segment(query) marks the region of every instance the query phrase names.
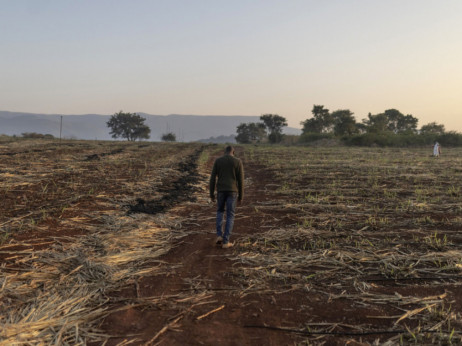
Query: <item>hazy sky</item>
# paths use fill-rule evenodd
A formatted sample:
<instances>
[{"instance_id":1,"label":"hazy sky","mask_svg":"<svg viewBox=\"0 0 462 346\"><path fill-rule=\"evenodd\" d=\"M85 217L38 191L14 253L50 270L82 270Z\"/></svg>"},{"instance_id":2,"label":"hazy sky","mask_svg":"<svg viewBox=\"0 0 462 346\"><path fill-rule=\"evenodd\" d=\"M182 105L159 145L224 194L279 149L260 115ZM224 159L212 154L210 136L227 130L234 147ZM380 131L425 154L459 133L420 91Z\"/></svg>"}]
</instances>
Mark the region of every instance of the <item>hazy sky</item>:
<instances>
[{"instance_id":1,"label":"hazy sky","mask_svg":"<svg viewBox=\"0 0 462 346\"><path fill-rule=\"evenodd\" d=\"M153 114L256 115L275 113L287 117L290 126L300 127L300 122L310 117L313 104L320 104L331 110L350 109L359 122L370 112L374 115L392 107L419 118L419 127L433 121L444 124L447 130L462 131L462 0L450 0L221 0L0 0L0 110L60 114L112 114L120 110Z\"/></svg>"}]
</instances>

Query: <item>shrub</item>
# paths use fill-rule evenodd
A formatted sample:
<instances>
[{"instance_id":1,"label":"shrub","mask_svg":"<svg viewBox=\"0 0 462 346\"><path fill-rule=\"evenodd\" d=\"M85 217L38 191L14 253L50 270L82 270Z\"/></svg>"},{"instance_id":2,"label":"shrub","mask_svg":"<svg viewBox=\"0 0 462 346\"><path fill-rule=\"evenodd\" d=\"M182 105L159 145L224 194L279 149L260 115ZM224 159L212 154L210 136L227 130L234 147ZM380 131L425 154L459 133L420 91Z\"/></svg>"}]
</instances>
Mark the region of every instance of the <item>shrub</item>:
<instances>
[{"instance_id":1,"label":"shrub","mask_svg":"<svg viewBox=\"0 0 462 346\"><path fill-rule=\"evenodd\" d=\"M162 141L169 142L176 142L176 135L174 133L170 132L170 133L163 134L161 138Z\"/></svg>"},{"instance_id":2,"label":"shrub","mask_svg":"<svg viewBox=\"0 0 462 346\"><path fill-rule=\"evenodd\" d=\"M441 145L448 146L462 146L462 134L452 131L442 134L437 136L436 139Z\"/></svg>"},{"instance_id":3,"label":"shrub","mask_svg":"<svg viewBox=\"0 0 462 346\"><path fill-rule=\"evenodd\" d=\"M309 143L317 141L324 139L330 139L334 138L334 135L331 133L321 133L308 132L301 134L299 137L299 142L302 143Z\"/></svg>"},{"instance_id":4,"label":"shrub","mask_svg":"<svg viewBox=\"0 0 462 346\"><path fill-rule=\"evenodd\" d=\"M437 140L443 145L447 145L451 146L462 145L462 136L460 135L454 134L450 136L430 134L423 134L425 135L411 133L397 134L382 132L384 133L369 133L342 138L347 145L362 146L398 147L404 147L421 146L432 145Z\"/></svg>"},{"instance_id":5,"label":"shrub","mask_svg":"<svg viewBox=\"0 0 462 346\"><path fill-rule=\"evenodd\" d=\"M298 135L284 135L282 139L281 144L286 145L294 145L300 142L300 136Z\"/></svg>"},{"instance_id":6,"label":"shrub","mask_svg":"<svg viewBox=\"0 0 462 346\"><path fill-rule=\"evenodd\" d=\"M41 134L33 132L27 132L21 134L23 138L38 139L52 139L56 138L52 135L50 134Z\"/></svg>"}]
</instances>

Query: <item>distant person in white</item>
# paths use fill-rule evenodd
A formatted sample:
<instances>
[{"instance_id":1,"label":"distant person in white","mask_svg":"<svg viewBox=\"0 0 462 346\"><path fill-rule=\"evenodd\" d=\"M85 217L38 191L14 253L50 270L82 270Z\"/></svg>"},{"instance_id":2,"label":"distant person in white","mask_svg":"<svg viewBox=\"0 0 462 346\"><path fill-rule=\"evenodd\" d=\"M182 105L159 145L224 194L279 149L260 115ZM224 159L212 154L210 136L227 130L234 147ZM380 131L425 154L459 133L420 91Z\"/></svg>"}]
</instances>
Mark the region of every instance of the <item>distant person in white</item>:
<instances>
[{"instance_id":1,"label":"distant person in white","mask_svg":"<svg viewBox=\"0 0 462 346\"><path fill-rule=\"evenodd\" d=\"M434 146L433 147L433 156L437 157L441 154L441 150L440 146L438 142L435 142Z\"/></svg>"}]
</instances>

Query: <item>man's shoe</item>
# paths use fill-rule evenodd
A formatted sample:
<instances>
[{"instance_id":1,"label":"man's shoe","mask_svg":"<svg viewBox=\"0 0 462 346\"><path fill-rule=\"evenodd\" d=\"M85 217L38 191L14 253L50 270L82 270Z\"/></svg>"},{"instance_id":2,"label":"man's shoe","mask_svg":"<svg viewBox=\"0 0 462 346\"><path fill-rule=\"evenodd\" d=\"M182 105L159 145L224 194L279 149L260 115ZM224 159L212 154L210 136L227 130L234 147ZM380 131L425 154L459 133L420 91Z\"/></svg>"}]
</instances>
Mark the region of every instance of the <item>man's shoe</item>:
<instances>
[{"instance_id":1,"label":"man's shoe","mask_svg":"<svg viewBox=\"0 0 462 346\"><path fill-rule=\"evenodd\" d=\"M218 236L216 240L215 244L219 246L222 245L223 239L221 236Z\"/></svg>"},{"instance_id":2,"label":"man's shoe","mask_svg":"<svg viewBox=\"0 0 462 346\"><path fill-rule=\"evenodd\" d=\"M222 246L223 249L230 248L234 246L234 243L228 242L229 243L224 243Z\"/></svg>"}]
</instances>

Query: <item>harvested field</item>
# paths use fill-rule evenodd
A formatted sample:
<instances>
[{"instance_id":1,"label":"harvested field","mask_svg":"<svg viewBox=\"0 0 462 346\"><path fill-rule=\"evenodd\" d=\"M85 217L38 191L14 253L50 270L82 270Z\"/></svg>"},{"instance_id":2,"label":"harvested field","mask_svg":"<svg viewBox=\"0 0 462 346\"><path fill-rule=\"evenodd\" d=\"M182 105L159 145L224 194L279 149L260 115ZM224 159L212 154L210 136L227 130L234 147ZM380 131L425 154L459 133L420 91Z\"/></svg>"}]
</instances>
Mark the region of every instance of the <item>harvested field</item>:
<instances>
[{"instance_id":1,"label":"harvested field","mask_svg":"<svg viewBox=\"0 0 462 346\"><path fill-rule=\"evenodd\" d=\"M0 143L0 208L0 345L20 344L165 345L238 345L451 344L462 344L462 206L461 202L462 170L462 150L448 148L439 159L430 157L431 149L322 148L238 146L236 155L243 160L246 173L246 196L243 204L238 207L233 238L237 246L226 250L213 247L215 206L208 199L208 176L214 159L222 153L223 147L198 144L180 144L64 141L19 141Z\"/></svg>"}]
</instances>

